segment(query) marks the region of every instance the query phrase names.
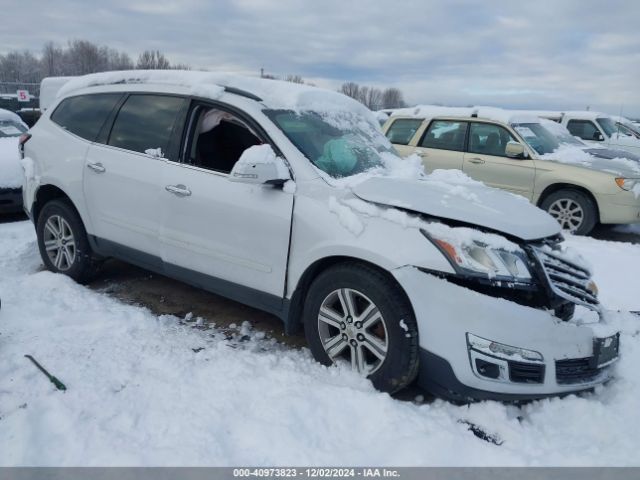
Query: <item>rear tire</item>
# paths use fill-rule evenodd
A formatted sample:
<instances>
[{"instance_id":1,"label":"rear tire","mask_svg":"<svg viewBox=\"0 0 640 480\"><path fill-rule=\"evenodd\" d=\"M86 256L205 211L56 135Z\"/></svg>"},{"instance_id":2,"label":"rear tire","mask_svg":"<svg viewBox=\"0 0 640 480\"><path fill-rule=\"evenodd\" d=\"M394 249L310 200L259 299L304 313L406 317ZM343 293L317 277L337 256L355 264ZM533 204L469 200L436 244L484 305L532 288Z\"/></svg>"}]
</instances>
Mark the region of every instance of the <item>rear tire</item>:
<instances>
[{"instance_id":1,"label":"rear tire","mask_svg":"<svg viewBox=\"0 0 640 480\"><path fill-rule=\"evenodd\" d=\"M59 199L48 202L42 209L38 217L36 229L38 244L42 260L47 269L55 273L62 273L72 278L79 283L85 283L93 278L97 270L97 263L89 243L86 231L79 215L71 203L66 200Z\"/></svg>"},{"instance_id":2,"label":"rear tire","mask_svg":"<svg viewBox=\"0 0 640 480\"><path fill-rule=\"evenodd\" d=\"M418 328L411 305L400 287L382 271L367 265L354 262L337 265L321 273L313 282L308 292L304 307L304 320L305 334L314 359L325 365L330 365L338 361L346 361L355 370L368 377L378 390L394 393L409 385L416 377L419 365Z\"/></svg>"},{"instance_id":3,"label":"rear tire","mask_svg":"<svg viewBox=\"0 0 640 480\"><path fill-rule=\"evenodd\" d=\"M571 232L577 235L587 235L592 231L598 221L598 217L597 208L593 200L586 194L580 191L572 189L563 189L549 195L541 202L540 207L554 217L560 224L563 229Z\"/></svg>"}]
</instances>

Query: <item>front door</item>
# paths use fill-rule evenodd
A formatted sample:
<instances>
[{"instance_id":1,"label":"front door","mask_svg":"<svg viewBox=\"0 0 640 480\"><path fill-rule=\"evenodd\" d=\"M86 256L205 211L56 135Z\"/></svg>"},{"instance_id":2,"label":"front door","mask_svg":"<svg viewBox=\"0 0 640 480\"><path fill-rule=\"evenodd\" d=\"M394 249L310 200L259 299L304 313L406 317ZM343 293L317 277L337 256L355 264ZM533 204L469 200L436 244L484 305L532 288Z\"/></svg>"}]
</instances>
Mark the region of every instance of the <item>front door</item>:
<instances>
[{"instance_id":1,"label":"front door","mask_svg":"<svg viewBox=\"0 0 640 480\"><path fill-rule=\"evenodd\" d=\"M171 274L227 296L272 310L275 306L269 303L269 296L280 302L284 294L293 207L293 194L285 192L282 188L268 185L253 185L233 182L228 179L228 174L244 149L266 140L251 130L247 122L219 109L202 105L194 105L189 118L192 131L187 133L182 162L165 162L163 173L163 191L159 209L162 213L161 239L165 269ZM248 299L242 295L254 295Z\"/></svg>"},{"instance_id":2,"label":"front door","mask_svg":"<svg viewBox=\"0 0 640 480\"><path fill-rule=\"evenodd\" d=\"M518 159L508 157L505 152L507 142L512 141L518 142L504 127L490 123L472 122L470 126L468 149L464 156L464 172L474 179L496 188L504 189L523 196L530 200L532 199L535 179L535 161L531 159Z\"/></svg>"}]
</instances>

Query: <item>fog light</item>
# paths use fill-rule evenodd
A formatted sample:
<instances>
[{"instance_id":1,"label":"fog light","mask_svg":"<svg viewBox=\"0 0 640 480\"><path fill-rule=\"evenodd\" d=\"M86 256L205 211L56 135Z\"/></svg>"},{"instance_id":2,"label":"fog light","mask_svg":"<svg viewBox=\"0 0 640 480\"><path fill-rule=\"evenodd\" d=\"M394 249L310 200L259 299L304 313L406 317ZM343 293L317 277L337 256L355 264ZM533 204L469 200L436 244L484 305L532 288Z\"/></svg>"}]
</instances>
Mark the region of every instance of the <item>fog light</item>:
<instances>
[{"instance_id":1,"label":"fog light","mask_svg":"<svg viewBox=\"0 0 640 480\"><path fill-rule=\"evenodd\" d=\"M476 370L481 376L493 379L498 379L500 376L500 369L499 365L487 361L476 357L475 362Z\"/></svg>"},{"instance_id":2,"label":"fog light","mask_svg":"<svg viewBox=\"0 0 640 480\"><path fill-rule=\"evenodd\" d=\"M507 345L489 340L467 333L467 340L468 348L493 356L507 360L517 361L544 362L543 355L538 352L517 347Z\"/></svg>"}]
</instances>

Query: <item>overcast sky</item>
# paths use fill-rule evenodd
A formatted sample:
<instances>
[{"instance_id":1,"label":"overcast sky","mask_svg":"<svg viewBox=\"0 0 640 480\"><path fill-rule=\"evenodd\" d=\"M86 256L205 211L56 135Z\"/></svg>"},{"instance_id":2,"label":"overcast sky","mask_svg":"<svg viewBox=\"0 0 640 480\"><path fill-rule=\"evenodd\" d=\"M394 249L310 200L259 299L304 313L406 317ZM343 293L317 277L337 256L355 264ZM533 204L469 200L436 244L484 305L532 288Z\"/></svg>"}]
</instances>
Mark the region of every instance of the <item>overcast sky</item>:
<instances>
[{"instance_id":1,"label":"overcast sky","mask_svg":"<svg viewBox=\"0 0 640 480\"><path fill-rule=\"evenodd\" d=\"M221 70L257 74L261 67L272 74L299 74L320 86L335 88L345 81L402 88L408 103L472 104L545 109L592 109L640 117L640 5L632 0L441 1L269 0L178 0L165 4L159 0L72 1L1 0L0 54L12 49L40 50L45 41L64 43L69 39L86 39L130 53L134 59L144 49L160 49L175 63L188 63L195 69Z\"/></svg>"}]
</instances>

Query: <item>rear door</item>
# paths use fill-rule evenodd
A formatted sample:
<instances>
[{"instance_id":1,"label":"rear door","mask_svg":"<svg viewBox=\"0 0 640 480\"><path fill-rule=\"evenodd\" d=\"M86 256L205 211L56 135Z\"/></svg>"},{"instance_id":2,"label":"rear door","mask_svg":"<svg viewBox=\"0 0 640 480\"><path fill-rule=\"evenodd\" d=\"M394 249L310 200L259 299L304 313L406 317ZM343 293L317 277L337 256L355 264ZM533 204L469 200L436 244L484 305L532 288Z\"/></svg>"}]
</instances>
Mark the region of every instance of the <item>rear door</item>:
<instances>
[{"instance_id":1,"label":"rear door","mask_svg":"<svg viewBox=\"0 0 640 480\"><path fill-rule=\"evenodd\" d=\"M510 141L519 142L506 128L496 124L480 122L471 122L469 132L469 139L467 151L464 156L464 172L471 177L490 186L510 191L532 200L535 178L535 161L531 159L518 159L508 157L505 152L506 145Z\"/></svg>"},{"instance_id":2,"label":"rear door","mask_svg":"<svg viewBox=\"0 0 640 480\"><path fill-rule=\"evenodd\" d=\"M468 126L468 122L460 120L444 119L433 119L423 133L416 146L416 151L422 158L425 169L429 173L436 169L463 169L464 152Z\"/></svg>"},{"instance_id":3,"label":"rear door","mask_svg":"<svg viewBox=\"0 0 640 480\"><path fill-rule=\"evenodd\" d=\"M117 249L120 256L129 257L138 263L159 263L160 257L159 237L161 213L159 205L163 194L163 158L168 151L173 130L179 117L186 113L187 100L180 97L158 94L130 94L118 110L110 130L102 135L104 143L93 144L89 149L85 160L84 190L95 235L102 241L110 242L105 247Z\"/></svg>"},{"instance_id":4,"label":"rear door","mask_svg":"<svg viewBox=\"0 0 640 480\"><path fill-rule=\"evenodd\" d=\"M229 172L244 148L269 141L257 128L250 130L242 127L253 125L249 117L237 114L234 109L195 102L190 111L182 154L182 162L168 161L164 165L160 209L162 221L161 236L165 268L168 273L240 301L271 311L279 311L284 293L294 197L279 187L238 183L229 180Z\"/></svg>"}]
</instances>

